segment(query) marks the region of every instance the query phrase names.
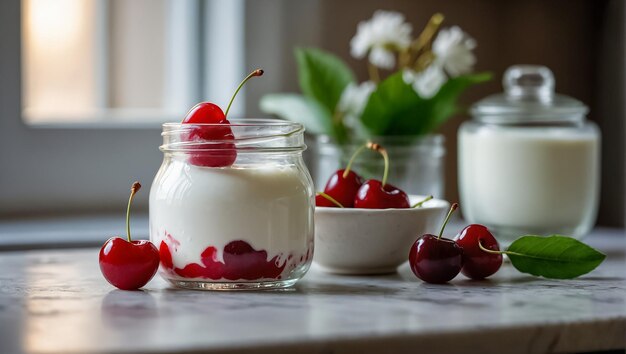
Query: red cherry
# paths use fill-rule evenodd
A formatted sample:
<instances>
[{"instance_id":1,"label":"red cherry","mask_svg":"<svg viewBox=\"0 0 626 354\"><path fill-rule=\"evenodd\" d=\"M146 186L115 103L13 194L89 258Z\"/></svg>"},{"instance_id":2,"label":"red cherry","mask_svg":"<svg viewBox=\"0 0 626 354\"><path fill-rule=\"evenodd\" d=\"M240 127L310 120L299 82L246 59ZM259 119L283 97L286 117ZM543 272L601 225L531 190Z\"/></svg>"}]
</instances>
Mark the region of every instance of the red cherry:
<instances>
[{"instance_id":1,"label":"red cherry","mask_svg":"<svg viewBox=\"0 0 626 354\"><path fill-rule=\"evenodd\" d=\"M345 169L337 170L329 179L325 187L324 192L327 196L322 196L329 200L328 196L333 199L344 207L353 208L355 197L358 190L363 183L363 179L358 174L351 170L352 165L357 157L364 149L368 148L371 143L367 143L359 147L352 155ZM329 201L321 201L321 206L327 206ZM332 206L337 206L331 199Z\"/></svg>"},{"instance_id":2,"label":"red cherry","mask_svg":"<svg viewBox=\"0 0 626 354\"><path fill-rule=\"evenodd\" d=\"M380 209L399 208L410 208L410 204L409 199L406 193L400 189L390 184L386 184L383 186L382 182L377 180L368 180L360 187L357 193L354 204L354 208Z\"/></svg>"},{"instance_id":3,"label":"red cherry","mask_svg":"<svg viewBox=\"0 0 626 354\"><path fill-rule=\"evenodd\" d=\"M497 272L501 266L503 261L502 254L489 253L480 249L479 242L485 248L494 251L500 251L499 244L488 228L482 225L473 224L464 228L461 232L455 239L457 243L463 250L463 267L461 271L464 275L472 279L483 279Z\"/></svg>"},{"instance_id":4,"label":"red cherry","mask_svg":"<svg viewBox=\"0 0 626 354\"><path fill-rule=\"evenodd\" d=\"M218 123L223 123L226 119L225 115L219 106L209 102L203 102L195 105L187 114L182 123L185 124L195 124Z\"/></svg>"},{"instance_id":5,"label":"red cherry","mask_svg":"<svg viewBox=\"0 0 626 354\"><path fill-rule=\"evenodd\" d=\"M235 161L237 156L236 147L234 143L228 141L234 141L234 135L230 126L230 122L226 118L233 102L238 93L245 83L251 78L255 76L262 76L263 70L257 69L248 75L239 85L232 97L227 107L226 113L223 113L219 106L209 102L203 102L198 104L191 109L183 120L182 124L199 124L192 128L183 139L187 141L198 142L199 144L189 146L189 148L195 148L199 151L190 153L189 162L194 165L209 167L224 167L232 165Z\"/></svg>"},{"instance_id":6,"label":"red cherry","mask_svg":"<svg viewBox=\"0 0 626 354\"><path fill-rule=\"evenodd\" d=\"M117 237L113 237L106 241L99 253L99 263L101 271L106 280L113 285L123 290L135 290L145 285L155 274L158 268L159 262L159 252L153 244L146 240L131 241L129 222L130 212L130 207L134 196L141 186L137 181L132 186L127 208L126 220L127 236L127 240Z\"/></svg>"},{"instance_id":7,"label":"red cherry","mask_svg":"<svg viewBox=\"0 0 626 354\"><path fill-rule=\"evenodd\" d=\"M323 192L318 192L316 195L316 206L323 207L333 207L344 208L344 206L335 199L329 195Z\"/></svg>"},{"instance_id":8,"label":"red cherry","mask_svg":"<svg viewBox=\"0 0 626 354\"><path fill-rule=\"evenodd\" d=\"M119 289L126 290L134 290L142 287L148 283L156 273L159 263L159 253L156 247L150 242L146 240L131 241L131 242L119 237L111 237L103 246L100 251L99 258L99 262L102 273L108 282Z\"/></svg>"},{"instance_id":9,"label":"red cherry","mask_svg":"<svg viewBox=\"0 0 626 354\"><path fill-rule=\"evenodd\" d=\"M409 255L409 261L411 269L416 276L426 282L431 283L444 283L450 281L459 274L463 264L463 251L455 241L441 237L453 211L459 206L455 202L448 213L438 236L430 234L426 234L419 238L412 246Z\"/></svg>"},{"instance_id":10,"label":"red cherry","mask_svg":"<svg viewBox=\"0 0 626 354\"><path fill-rule=\"evenodd\" d=\"M201 144L204 142L212 142L234 140L234 135L230 126L230 122L226 118L219 106L208 102L202 102L193 107L189 112L183 121L183 124L200 124L191 128L183 139L189 141L199 142L199 144L190 146L190 148L196 148L200 151L190 153L189 162L194 165L209 167L221 167L233 165L237 155L234 143L223 143ZM211 125L201 125L203 124L213 124Z\"/></svg>"},{"instance_id":11,"label":"red cherry","mask_svg":"<svg viewBox=\"0 0 626 354\"><path fill-rule=\"evenodd\" d=\"M354 206L355 198L357 192L363 183L363 179L358 174L351 170L347 169L340 169L333 174L328 181L325 187L324 192L335 199L338 202L345 207L350 208ZM332 206L337 206L333 204Z\"/></svg>"},{"instance_id":12,"label":"red cherry","mask_svg":"<svg viewBox=\"0 0 626 354\"><path fill-rule=\"evenodd\" d=\"M339 207L336 205L328 199L323 196L319 194L317 194L315 198L315 205L319 207Z\"/></svg>"},{"instance_id":13,"label":"red cherry","mask_svg":"<svg viewBox=\"0 0 626 354\"><path fill-rule=\"evenodd\" d=\"M386 150L378 144L372 143L368 143L365 147L378 152L384 157L384 172L382 181L374 180L368 180L358 189L354 203L355 208L381 209L398 208L411 208L409 199L406 193L400 189L392 185L386 183L389 169L389 159Z\"/></svg>"},{"instance_id":14,"label":"red cherry","mask_svg":"<svg viewBox=\"0 0 626 354\"><path fill-rule=\"evenodd\" d=\"M445 238L440 238L431 234L425 234L415 242L411 249L409 256L410 265L412 270L417 277L428 283L444 283L449 281L458 275L462 267L462 249L452 240Z\"/></svg>"}]
</instances>

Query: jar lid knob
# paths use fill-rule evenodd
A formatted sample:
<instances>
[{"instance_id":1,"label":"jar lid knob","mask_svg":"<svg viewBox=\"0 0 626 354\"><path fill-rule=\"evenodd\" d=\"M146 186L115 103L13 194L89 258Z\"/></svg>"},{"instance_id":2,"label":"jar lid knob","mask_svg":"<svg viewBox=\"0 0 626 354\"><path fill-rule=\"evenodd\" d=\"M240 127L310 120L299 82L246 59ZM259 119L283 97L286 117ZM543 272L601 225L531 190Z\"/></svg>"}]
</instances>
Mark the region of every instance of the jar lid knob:
<instances>
[{"instance_id":1,"label":"jar lid knob","mask_svg":"<svg viewBox=\"0 0 626 354\"><path fill-rule=\"evenodd\" d=\"M550 69L544 66L524 65L516 65L508 68L505 72L503 78L503 86L506 94L509 98L513 99L536 100L544 102L550 102L554 96L555 86L555 82L553 74Z\"/></svg>"}]
</instances>

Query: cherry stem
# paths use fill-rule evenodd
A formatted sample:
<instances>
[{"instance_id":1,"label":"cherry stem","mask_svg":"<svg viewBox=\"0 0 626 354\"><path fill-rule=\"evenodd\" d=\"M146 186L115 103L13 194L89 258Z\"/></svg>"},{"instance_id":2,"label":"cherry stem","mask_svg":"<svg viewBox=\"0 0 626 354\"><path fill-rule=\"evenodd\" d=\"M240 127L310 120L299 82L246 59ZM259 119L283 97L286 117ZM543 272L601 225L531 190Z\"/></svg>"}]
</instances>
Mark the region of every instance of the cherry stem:
<instances>
[{"instance_id":1,"label":"cherry stem","mask_svg":"<svg viewBox=\"0 0 626 354\"><path fill-rule=\"evenodd\" d=\"M421 201L413 205L412 208L415 208L422 207L423 204L428 201L434 198L433 197L432 194Z\"/></svg>"},{"instance_id":2,"label":"cherry stem","mask_svg":"<svg viewBox=\"0 0 626 354\"><path fill-rule=\"evenodd\" d=\"M431 45L433 37L438 31L441 25L444 20L444 16L440 13L436 13L432 15L427 24L416 40L411 44L417 53L430 45Z\"/></svg>"},{"instance_id":3,"label":"cherry stem","mask_svg":"<svg viewBox=\"0 0 626 354\"><path fill-rule=\"evenodd\" d=\"M317 195L319 195L331 202L337 206L341 208L344 208L344 206L339 202L335 199L326 193L322 192L318 192Z\"/></svg>"},{"instance_id":4,"label":"cherry stem","mask_svg":"<svg viewBox=\"0 0 626 354\"><path fill-rule=\"evenodd\" d=\"M512 254L514 255L518 255L522 256L522 254L516 252L506 251L502 251L492 250L485 248L482 244L480 238L478 241L478 245L481 250L488 253L493 254L498 254L502 255L504 254L508 255Z\"/></svg>"},{"instance_id":5,"label":"cherry stem","mask_svg":"<svg viewBox=\"0 0 626 354\"><path fill-rule=\"evenodd\" d=\"M379 152L383 157L384 161L384 171L382 181L381 180L383 190L385 186L388 178L389 166L389 159L388 154L385 148L384 148L380 145L376 143L369 142L368 144L367 142L367 147L372 150L375 151Z\"/></svg>"},{"instance_id":6,"label":"cherry stem","mask_svg":"<svg viewBox=\"0 0 626 354\"><path fill-rule=\"evenodd\" d=\"M141 188L141 184L139 182L135 181L131 187L131 191L130 196L128 202L126 216L126 228L127 238L128 242L132 242L130 230L130 210L132 202L133 199L135 195L139 190Z\"/></svg>"},{"instance_id":7,"label":"cherry stem","mask_svg":"<svg viewBox=\"0 0 626 354\"><path fill-rule=\"evenodd\" d=\"M369 62L368 63L368 73L370 78L372 82L377 83L381 82L380 81L380 75L376 66L375 66Z\"/></svg>"},{"instance_id":8,"label":"cherry stem","mask_svg":"<svg viewBox=\"0 0 626 354\"><path fill-rule=\"evenodd\" d=\"M235 98L241 89L247 81L253 77L260 76L262 76L264 72L262 69L256 69L247 76L244 79L239 85L231 98L230 102L229 103L225 112L225 118L227 117L232 104Z\"/></svg>"},{"instance_id":9,"label":"cherry stem","mask_svg":"<svg viewBox=\"0 0 626 354\"><path fill-rule=\"evenodd\" d=\"M443 232L452 214L458 207L458 203L453 203L445 219L440 231L437 240L441 239Z\"/></svg>"},{"instance_id":10,"label":"cherry stem","mask_svg":"<svg viewBox=\"0 0 626 354\"><path fill-rule=\"evenodd\" d=\"M353 163L358 155L372 143L370 142L367 143L361 146L354 152L349 161L342 175L344 179L347 178L350 171Z\"/></svg>"}]
</instances>

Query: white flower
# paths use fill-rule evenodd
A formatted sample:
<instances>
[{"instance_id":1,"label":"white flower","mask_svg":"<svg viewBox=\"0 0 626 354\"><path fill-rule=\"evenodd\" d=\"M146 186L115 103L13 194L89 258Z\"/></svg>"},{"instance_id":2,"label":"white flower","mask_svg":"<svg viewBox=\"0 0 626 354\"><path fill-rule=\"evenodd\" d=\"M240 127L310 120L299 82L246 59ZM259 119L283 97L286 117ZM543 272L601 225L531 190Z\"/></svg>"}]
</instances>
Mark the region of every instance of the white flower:
<instances>
[{"instance_id":1,"label":"white flower","mask_svg":"<svg viewBox=\"0 0 626 354\"><path fill-rule=\"evenodd\" d=\"M369 21L363 21L358 24L357 32L350 42L352 56L358 59L362 59L369 53L368 60L374 65L381 68L390 69L394 67L395 63L395 55L392 49L405 49L411 44L411 38L412 26L408 23L406 23L403 15L397 12L377 10Z\"/></svg>"},{"instance_id":2,"label":"white flower","mask_svg":"<svg viewBox=\"0 0 626 354\"><path fill-rule=\"evenodd\" d=\"M348 114L343 117L343 122L346 127L349 128L352 134L357 137L364 138L368 136L368 129L364 125L359 117L352 114Z\"/></svg>"},{"instance_id":3,"label":"white flower","mask_svg":"<svg viewBox=\"0 0 626 354\"><path fill-rule=\"evenodd\" d=\"M352 115L359 117L363 111L368 101L371 94L376 88L376 84L370 81L366 81L357 86L353 83L350 83L343 91L338 104L338 110L346 115Z\"/></svg>"},{"instance_id":4,"label":"white flower","mask_svg":"<svg viewBox=\"0 0 626 354\"><path fill-rule=\"evenodd\" d=\"M362 123L360 119L362 113L368 101L371 94L376 88L376 84L370 81L366 81L357 86L351 82L343 91L338 105L338 109L343 115L343 121L346 127L350 128L355 135L358 136L363 137L367 135L367 130Z\"/></svg>"},{"instance_id":5,"label":"white flower","mask_svg":"<svg viewBox=\"0 0 626 354\"><path fill-rule=\"evenodd\" d=\"M388 50L381 47L373 47L370 52L368 59L371 63L378 67L388 69L392 69L395 64L395 57L394 53Z\"/></svg>"},{"instance_id":6,"label":"white flower","mask_svg":"<svg viewBox=\"0 0 626 354\"><path fill-rule=\"evenodd\" d=\"M451 77L454 77L471 72L476 61L476 59L472 51L476 46L475 40L457 26L451 28L441 30L432 45L432 49L436 57L436 62L440 64Z\"/></svg>"},{"instance_id":7,"label":"white flower","mask_svg":"<svg viewBox=\"0 0 626 354\"><path fill-rule=\"evenodd\" d=\"M447 81L447 77L440 66L433 64L423 71L418 73L411 70L403 70L403 78L406 83L411 85L421 98L428 99L434 96L439 90L443 84Z\"/></svg>"}]
</instances>

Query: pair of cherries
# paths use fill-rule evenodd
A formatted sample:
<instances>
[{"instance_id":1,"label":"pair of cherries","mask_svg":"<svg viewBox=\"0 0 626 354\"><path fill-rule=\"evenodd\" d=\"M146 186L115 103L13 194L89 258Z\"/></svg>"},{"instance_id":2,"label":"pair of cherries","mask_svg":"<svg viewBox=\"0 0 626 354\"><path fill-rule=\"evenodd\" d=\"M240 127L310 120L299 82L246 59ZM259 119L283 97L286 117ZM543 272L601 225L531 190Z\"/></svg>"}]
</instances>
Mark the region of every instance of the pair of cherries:
<instances>
[{"instance_id":1,"label":"pair of cherries","mask_svg":"<svg viewBox=\"0 0 626 354\"><path fill-rule=\"evenodd\" d=\"M497 241L487 228L483 225L473 224L466 227L453 240L441 237L452 213L458 208L458 204L454 203L447 215L438 236L426 234L421 237L412 245L409 255L409 261L411 269L417 277L428 283L444 283L450 281L461 272L466 276L472 279L484 279L497 272L502 264L502 254L498 253L500 249Z\"/></svg>"},{"instance_id":2,"label":"pair of cherries","mask_svg":"<svg viewBox=\"0 0 626 354\"><path fill-rule=\"evenodd\" d=\"M232 165L235 161L237 156L234 140L234 135L229 122L226 117L235 98L242 87L250 78L263 75L263 70L257 69L251 73L239 84L228 105L225 113L215 104L208 102L199 103L188 112L182 123L190 125L181 136L181 140L187 143L190 150L189 162L194 165L208 167L224 167ZM109 283L123 290L133 290L141 288L150 281L157 271L160 260L159 251L149 240L141 240L135 241L131 240L129 221L131 204L134 196L142 186L136 181L132 186L127 208L126 219L126 226L127 238L113 237L106 241L99 252L99 263L102 274Z\"/></svg>"},{"instance_id":3,"label":"pair of cherries","mask_svg":"<svg viewBox=\"0 0 626 354\"><path fill-rule=\"evenodd\" d=\"M329 179L323 192L316 194L316 206L327 207L357 208L376 209L403 208L411 208L408 196L404 191L390 184L386 183L388 175L389 165L388 155L385 149L378 144L369 142L362 146L354 153L345 169L337 170ZM350 168L357 156L366 148L379 152L383 156L385 164L384 168L384 172L382 180L371 179L364 182L362 178Z\"/></svg>"}]
</instances>

